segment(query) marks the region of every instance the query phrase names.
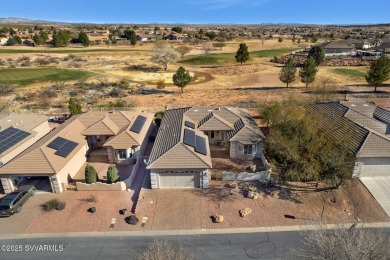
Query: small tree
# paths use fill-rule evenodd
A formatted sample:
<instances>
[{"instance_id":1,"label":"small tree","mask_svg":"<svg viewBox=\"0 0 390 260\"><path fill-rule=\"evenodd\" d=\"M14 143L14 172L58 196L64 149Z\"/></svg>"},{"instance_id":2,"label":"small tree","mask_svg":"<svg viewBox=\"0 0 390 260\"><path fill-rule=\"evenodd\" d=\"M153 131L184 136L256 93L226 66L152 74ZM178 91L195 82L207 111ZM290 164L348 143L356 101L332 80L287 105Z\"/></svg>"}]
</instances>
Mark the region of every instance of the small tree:
<instances>
[{"instance_id":1,"label":"small tree","mask_svg":"<svg viewBox=\"0 0 390 260\"><path fill-rule=\"evenodd\" d=\"M68 106L69 111L71 116L76 115L82 113L81 105L77 102L76 101L75 99L71 98L70 98Z\"/></svg>"},{"instance_id":2,"label":"small tree","mask_svg":"<svg viewBox=\"0 0 390 260\"><path fill-rule=\"evenodd\" d=\"M139 260L173 260L192 260L194 256L187 252L187 250L181 247L176 247L164 240L163 241L159 240L154 240L156 241L151 242L146 250L141 254L138 257Z\"/></svg>"},{"instance_id":3,"label":"small tree","mask_svg":"<svg viewBox=\"0 0 390 260\"><path fill-rule=\"evenodd\" d=\"M173 81L174 85L179 87L181 90L181 92L183 92L183 88L190 83L191 79L191 77L188 71L187 71L182 67L181 66L173 76Z\"/></svg>"},{"instance_id":4,"label":"small tree","mask_svg":"<svg viewBox=\"0 0 390 260\"><path fill-rule=\"evenodd\" d=\"M384 259L390 259L390 244L388 236L382 231L375 229L364 227L357 227L355 223L353 226L342 225L338 225L333 229L327 229L320 225L313 230L310 230L303 232L303 247L298 249L290 249L289 254L292 259Z\"/></svg>"},{"instance_id":5,"label":"small tree","mask_svg":"<svg viewBox=\"0 0 390 260\"><path fill-rule=\"evenodd\" d=\"M213 43L213 45L214 47L220 49L218 50L222 50L222 48L226 46L226 43L222 41L221 42L217 42Z\"/></svg>"},{"instance_id":6,"label":"small tree","mask_svg":"<svg viewBox=\"0 0 390 260\"><path fill-rule=\"evenodd\" d=\"M308 57L313 57L315 61L317 66L321 64L324 60L325 58L325 54L324 50L322 46L315 46L311 48L308 54Z\"/></svg>"},{"instance_id":7,"label":"small tree","mask_svg":"<svg viewBox=\"0 0 390 260\"><path fill-rule=\"evenodd\" d=\"M110 183L115 183L119 181L120 181L120 176L118 171L115 165L110 165L107 171L107 183L112 184Z\"/></svg>"},{"instance_id":8,"label":"small tree","mask_svg":"<svg viewBox=\"0 0 390 260\"><path fill-rule=\"evenodd\" d=\"M316 67L315 61L312 57L308 57L308 58L301 68L299 72L299 76L301 77L301 82L306 84L306 88L307 88L309 84L314 82L315 80L316 74L318 71L318 69Z\"/></svg>"},{"instance_id":9,"label":"small tree","mask_svg":"<svg viewBox=\"0 0 390 260\"><path fill-rule=\"evenodd\" d=\"M185 54L189 53L191 50L191 48L187 46L183 45L181 45L177 47L176 50L179 54L180 52L181 58L183 58Z\"/></svg>"},{"instance_id":10,"label":"small tree","mask_svg":"<svg viewBox=\"0 0 390 260\"><path fill-rule=\"evenodd\" d=\"M296 38L295 34L292 38L292 42L295 43L296 42Z\"/></svg>"},{"instance_id":11,"label":"small tree","mask_svg":"<svg viewBox=\"0 0 390 260\"><path fill-rule=\"evenodd\" d=\"M283 42L283 38L281 37L279 37L278 40L279 43L282 43Z\"/></svg>"},{"instance_id":12,"label":"small tree","mask_svg":"<svg viewBox=\"0 0 390 260\"><path fill-rule=\"evenodd\" d=\"M235 56L236 62L240 62L242 66L243 62L246 62L250 58L247 45L245 43L241 43L239 46L239 49L237 51Z\"/></svg>"},{"instance_id":13,"label":"small tree","mask_svg":"<svg viewBox=\"0 0 390 260\"><path fill-rule=\"evenodd\" d=\"M42 45L43 43L43 41L39 34L35 34L33 37L33 42L34 40L35 45Z\"/></svg>"},{"instance_id":14,"label":"small tree","mask_svg":"<svg viewBox=\"0 0 390 260\"><path fill-rule=\"evenodd\" d=\"M371 63L368 71L366 76L365 77L367 82L375 88L375 92L377 91L377 87L382 86L383 82L389 79L390 69L390 60L385 56L381 56L379 59Z\"/></svg>"},{"instance_id":15,"label":"small tree","mask_svg":"<svg viewBox=\"0 0 390 260\"><path fill-rule=\"evenodd\" d=\"M84 47L88 47L90 45L90 41L87 35L84 31L81 31L79 34L78 38L78 42L82 44Z\"/></svg>"},{"instance_id":16,"label":"small tree","mask_svg":"<svg viewBox=\"0 0 390 260\"><path fill-rule=\"evenodd\" d=\"M136 34L134 30L126 30L125 29L124 34L129 41L130 39L130 43L134 48L135 44L136 46L137 40Z\"/></svg>"},{"instance_id":17,"label":"small tree","mask_svg":"<svg viewBox=\"0 0 390 260\"><path fill-rule=\"evenodd\" d=\"M295 81L296 67L293 60L290 57L286 63L284 67L282 68L280 73L279 75L279 79L284 83L286 83L286 87L288 88L289 84Z\"/></svg>"},{"instance_id":18,"label":"small tree","mask_svg":"<svg viewBox=\"0 0 390 260\"><path fill-rule=\"evenodd\" d=\"M207 59L208 59L208 55L210 51L214 50L214 46L209 42L203 42L202 45L202 49L205 54L206 58Z\"/></svg>"},{"instance_id":19,"label":"small tree","mask_svg":"<svg viewBox=\"0 0 390 260\"><path fill-rule=\"evenodd\" d=\"M150 56L150 61L162 65L165 71L167 70L168 65L176 61L177 57L177 53L175 49L170 45L168 43L161 41L157 41L159 42L156 42L153 48L153 53L151 57Z\"/></svg>"},{"instance_id":20,"label":"small tree","mask_svg":"<svg viewBox=\"0 0 390 260\"><path fill-rule=\"evenodd\" d=\"M89 184L96 183L98 180L98 175L95 169L92 165L88 164L87 163L85 170L85 180L87 184Z\"/></svg>"}]
</instances>

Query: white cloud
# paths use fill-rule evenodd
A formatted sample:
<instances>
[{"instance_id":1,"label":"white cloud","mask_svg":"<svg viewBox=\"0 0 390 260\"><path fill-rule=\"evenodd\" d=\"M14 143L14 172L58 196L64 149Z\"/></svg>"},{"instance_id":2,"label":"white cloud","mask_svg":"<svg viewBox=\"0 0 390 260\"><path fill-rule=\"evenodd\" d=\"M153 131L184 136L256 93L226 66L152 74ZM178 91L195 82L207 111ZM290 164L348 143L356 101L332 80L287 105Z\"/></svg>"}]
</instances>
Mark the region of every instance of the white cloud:
<instances>
[{"instance_id":1,"label":"white cloud","mask_svg":"<svg viewBox=\"0 0 390 260\"><path fill-rule=\"evenodd\" d=\"M271 0L190 0L189 3L200 6L203 8L201 9L210 10L214 10L223 9L231 7L240 5L241 4L245 4L244 8L259 6L268 2L273 1Z\"/></svg>"}]
</instances>

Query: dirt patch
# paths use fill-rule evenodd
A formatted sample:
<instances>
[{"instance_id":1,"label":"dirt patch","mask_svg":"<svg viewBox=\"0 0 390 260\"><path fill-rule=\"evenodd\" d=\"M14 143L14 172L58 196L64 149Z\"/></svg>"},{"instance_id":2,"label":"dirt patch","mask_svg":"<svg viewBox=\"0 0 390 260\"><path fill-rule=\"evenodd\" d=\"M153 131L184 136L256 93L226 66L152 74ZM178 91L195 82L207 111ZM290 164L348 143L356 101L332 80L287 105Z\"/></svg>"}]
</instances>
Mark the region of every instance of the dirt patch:
<instances>
[{"instance_id":1,"label":"dirt patch","mask_svg":"<svg viewBox=\"0 0 390 260\"><path fill-rule=\"evenodd\" d=\"M362 184L357 180L350 180L345 182L338 190L314 192L311 184L304 184L296 183L279 188L284 190L282 193L269 190L267 192L259 187L260 194L262 194L258 200L245 199L240 189L229 189L223 187L223 182L213 182L209 190L204 190L202 194L203 224L203 228L232 228L266 226L273 226L296 225L313 224L318 223L323 213L323 222L328 223L349 223L357 221L368 222L373 222L390 221L390 219L376 201ZM224 216L224 222L220 224L215 224L210 221L210 216L219 214ZM252 213L246 218L240 218L238 211L244 208L252 208ZM292 215L296 219L288 219L284 215Z\"/></svg>"}]
</instances>

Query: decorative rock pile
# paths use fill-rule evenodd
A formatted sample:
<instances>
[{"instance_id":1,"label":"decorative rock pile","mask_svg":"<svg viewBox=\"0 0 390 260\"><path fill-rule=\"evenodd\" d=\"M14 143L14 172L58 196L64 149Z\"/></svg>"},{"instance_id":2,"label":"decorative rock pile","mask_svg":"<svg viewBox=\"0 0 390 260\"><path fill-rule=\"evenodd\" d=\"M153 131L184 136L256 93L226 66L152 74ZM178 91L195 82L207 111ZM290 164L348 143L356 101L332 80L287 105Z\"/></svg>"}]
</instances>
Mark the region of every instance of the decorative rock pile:
<instances>
[{"instance_id":1,"label":"decorative rock pile","mask_svg":"<svg viewBox=\"0 0 390 260\"><path fill-rule=\"evenodd\" d=\"M245 208L241 210L239 210L239 214L241 218L242 217L244 218L248 216L252 211L250 208Z\"/></svg>"},{"instance_id":2,"label":"decorative rock pile","mask_svg":"<svg viewBox=\"0 0 390 260\"><path fill-rule=\"evenodd\" d=\"M212 221L215 223L222 223L224 219L225 218L221 215L214 215L216 216L212 216Z\"/></svg>"}]
</instances>

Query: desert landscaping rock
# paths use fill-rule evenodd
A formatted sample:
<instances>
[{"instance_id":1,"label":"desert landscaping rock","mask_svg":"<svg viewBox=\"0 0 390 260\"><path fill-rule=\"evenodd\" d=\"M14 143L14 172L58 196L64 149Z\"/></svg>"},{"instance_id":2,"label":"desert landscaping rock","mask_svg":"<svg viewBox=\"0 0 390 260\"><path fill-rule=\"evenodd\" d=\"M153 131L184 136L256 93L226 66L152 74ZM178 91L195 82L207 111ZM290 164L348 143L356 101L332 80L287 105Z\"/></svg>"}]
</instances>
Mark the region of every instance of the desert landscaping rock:
<instances>
[{"instance_id":1,"label":"desert landscaping rock","mask_svg":"<svg viewBox=\"0 0 390 260\"><path fill-rule=\"evenodd\" d=\"M118 212L122 215L125 215L127 213L127 209L122 209Z\"/></svg>"},{"instance_id":2,"label":"desert landscaping rock","mask_svg":"<svg viewBox=\"0 0 390 260\"><path fill-rule=\"evenodd\" d=\"M259 194L258 193L253 191L249 191L247 194L247 198L256 200L257 199L259 198Z\"/></svg>"},{"instance_id":3,"label":"desert landscaping rock","mask_svg":"<svg viewBox=\"0 0 390 260\"><path fill-rule=\"evenodd\" d=\"M131 215L125 218L125 222L131 225L135 225L139 223L139 219L138 217L134 215Z\"/></svg>"},{"instance_id":4,"label":"desert landscaping rock","mask_svg":"<svg viewBox=\"0 0 390 260\"><path fill-rule=\"evenodd\" d=\"M256 165L251 165L247 167L246 170L251 172L255 172L256 170Z\"/></svg>"},{"instance_id":5,"label":"desert landscaping rock","mask_svg":"<svg viewBox=\"0 0 390 260\"><path fill-rule=\"evenodd\" d=\"M244 217L246 217L252 212L251 208L245 208L241 210L239 210L239 213L240 217L246 218Z\"/></svg>"},{"instance_id":6,"label":"desert landscaping rock","mask_svg":"<svg viewBox=\"0 0 390 260\"><path fill-rule=\"evenodd\" d=\"M222 223L224 221L224 217L221 215L214 215L216 216L212 216L212 221L215 223Z\"/></svg>"}]
</instances>

